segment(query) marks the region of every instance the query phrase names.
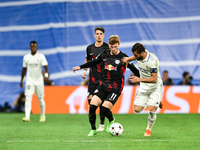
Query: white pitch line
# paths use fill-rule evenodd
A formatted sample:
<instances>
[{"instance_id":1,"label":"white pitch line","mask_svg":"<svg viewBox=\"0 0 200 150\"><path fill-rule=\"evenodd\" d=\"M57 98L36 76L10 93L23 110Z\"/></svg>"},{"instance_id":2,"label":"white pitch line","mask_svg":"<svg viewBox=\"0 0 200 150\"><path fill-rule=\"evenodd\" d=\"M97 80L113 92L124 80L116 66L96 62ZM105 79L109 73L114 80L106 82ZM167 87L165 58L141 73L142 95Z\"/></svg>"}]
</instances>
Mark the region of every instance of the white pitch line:
<instances>
[{"instance_id":1,"label":"white pitch line","mask_svg":"<svg viewBox=\"0 0 200 150\"><path fill-rule=\"evenodd\" d=\"M102 143L107 142L124 142L126 141L127 143L127 140L122 140L118 139L120 140L82 140L80 141L76 140L78 141L74 140L37 140L39 141L35 140L22 140L16 141L18 140L14 141L13 140L7 141L4 142L8 143L38 143L42 142L51 143L81 143L79 142L84 143L90 143L99 142L97 143L102 142ZM128 140L131 142L167 142L165 141L170 142L185 141L193 141L191 140L172 140L174 139L170 140L164 140L148 139L140 139L136 140ZM196 140L197 142L200 140Z\"/></svg>"}]
</instances>

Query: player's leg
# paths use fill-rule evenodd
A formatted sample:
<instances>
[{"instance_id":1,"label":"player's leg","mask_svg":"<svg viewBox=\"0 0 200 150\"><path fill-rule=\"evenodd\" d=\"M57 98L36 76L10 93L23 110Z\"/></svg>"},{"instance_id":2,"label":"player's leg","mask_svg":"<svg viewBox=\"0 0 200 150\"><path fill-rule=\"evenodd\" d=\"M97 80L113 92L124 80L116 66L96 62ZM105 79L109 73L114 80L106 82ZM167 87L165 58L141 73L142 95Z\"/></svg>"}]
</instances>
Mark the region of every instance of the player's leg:
<instances>
[{"instance_id":1,"label":"player's leg","mask_svg":"<svg viewBox=\"0 0 200 150\"><path fill-rule=\"evenodd\" d=\"M100 85L96 84L89 84L88 87L88 101L89 105L92 98L94 92L98 87ZM104 131L104 125L105 115L104 117L101 111L101 106L99 106L100 110L99 108L100 112L99 111L100 116L100 124L97 130L98 131Z\"/></svg>"},{"instance_id":2,"label":"player's leg","mask_svg":"<svg viewBox=\"0 0 200 150\"><path fill-rule=\"evenodd\" d=\"M99 108L100 120L100 124L98 129L96 130L99 131L104 131L105 127L104 123L105 119L105 117L102 111L102 103Z\"/></svg>"},{"instance_id":3,"label":"player's leg","mask_svg":"<svg viewBox=\"0 0 200 150\"><path fill-rule=\"evenodd\" d=\"M37 85L36 88L36 94L38 98L40 105L41 113L39 121L41 122L45 122L46 121L45 112L45 108L44 93L44 84L40 84L42 85Z\"/></svg>"},{"instance_id":4,"label":"player's leg","mask_svg":"<svg viewBox=\"0 0 200 150\"><path fill-rule=\"evenodd\" d=\"M157 107L158 109L161 99L161 94L162 96L161 90L162 89L158 88L154 90L152 88L152 92L149 99L150 111L149 110L148 122L146 130L144 136L151 136L151 130L153 126L156 121L156 117L157 119L156 115Z\"/></svg>"},{"instance_id":5,"label":"player's leg","mask_svg":"<svg viewBox=\"0 0 200 150\"><path fill-rule=\"evenodd\" d=\"M110 109L112 108L118 99L118 98L120 95L120 93L109 93L107 96L105 101L103 102L102 107L102 112L104 116L108 118L109 121L107 126L106 128L106 132L109 132L109 129L111 125L115 122L115 118L114 118L112 113Z\"/></svg>"},{"instance_id":6,"label":"player's leg","mask_svg":"<svg viewBox=\"0 0 200 150\"><path fill-rule=\"evenodd\" d=\"M141 112L149 106L148 103L149 93L145 90L140 87L139 88L139 89L135 97L134 104L134 109L135 113L139 113Z\"/></svg>"},{"instance_id":7,"label":"player's leg","mask_svg":"<svg viewBox=\"0 0 200 150\"><path fill-rule=\"evenodd\" d=\"M31 121L30 120L31 108L32 96L34 93L35 89L34 85L33 85L28 82L26 82L25 91L25 98L26 96L25 105L25 117L21 119L25 122Z\"/></svg>"},{"instance_id":8,"label":"player's leg","mask_svg":"<svg viewBox=\"0 0 200 150\"><path fill-rule=\"evenodd\" d=\"M102 103L101 99L96 95L95 94L92 98L89 108L89 121L91 125L91 129L92 129L88 135L89 136L93 136L97 133L96 130L96 110L101 103Z\"/></svg>"}]
</instances>

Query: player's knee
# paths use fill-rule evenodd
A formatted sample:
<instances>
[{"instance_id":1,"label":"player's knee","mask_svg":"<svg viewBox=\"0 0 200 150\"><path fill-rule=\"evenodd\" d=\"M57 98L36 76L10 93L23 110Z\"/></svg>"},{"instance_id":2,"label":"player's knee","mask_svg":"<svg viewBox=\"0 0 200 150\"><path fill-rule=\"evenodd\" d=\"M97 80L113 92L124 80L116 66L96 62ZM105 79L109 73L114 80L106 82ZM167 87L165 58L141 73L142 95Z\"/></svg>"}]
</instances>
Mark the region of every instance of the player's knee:
<instances>
[{"instance_id":1,"label":"player's knee","mask_svg":"<svg viewBox=\"0 0 200 150\"><path fill-rule=\"evenodd\" d=\"M142 111L144 107L134 107L134 112L136 113L140 113Z\"/></svg>"},{"instance_id":2,"label":"player's knee","mask_svg":"<svg viewBox=\"0 0 200 150\"><path fill-rule=\"evenodd\" d=\"M111 110L109 108L102 106L101 107L101 111L103 115L105 115Z\"/></svg>"}]
</instances>

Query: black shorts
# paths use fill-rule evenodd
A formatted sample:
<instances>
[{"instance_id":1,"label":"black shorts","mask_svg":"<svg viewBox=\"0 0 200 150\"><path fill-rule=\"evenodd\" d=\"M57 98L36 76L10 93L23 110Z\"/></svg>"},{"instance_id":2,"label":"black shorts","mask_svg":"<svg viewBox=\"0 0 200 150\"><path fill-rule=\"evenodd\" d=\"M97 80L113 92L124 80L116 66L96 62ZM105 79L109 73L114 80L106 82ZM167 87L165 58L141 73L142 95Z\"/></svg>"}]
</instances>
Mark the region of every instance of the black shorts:
<instances>
[{"instance_id":1,"label":"black shorts","mask_svg":"<svg viewBox=\"0 0 200 150\"><path fill-rule=\"evenodd\" d=\"M102 101L103 102L105 100L110 102L114 105L118 99L121 94L122 93L117 92L117 93L111 91L107 91L102 88L100 84L97 89L94 93L93 95L95 95L99 97Z\"/></svg>"},{"instance_id":2,"label":"black shorts","mask_svg":"<svg viewBox=\"0 0 200 150\"><path fill-rule=\"evenodd\" d=\"M95 90L96 90L99 84L89 84L88 87L88 97L91 95L93 95Z\"/></svg>"}]
</instances>

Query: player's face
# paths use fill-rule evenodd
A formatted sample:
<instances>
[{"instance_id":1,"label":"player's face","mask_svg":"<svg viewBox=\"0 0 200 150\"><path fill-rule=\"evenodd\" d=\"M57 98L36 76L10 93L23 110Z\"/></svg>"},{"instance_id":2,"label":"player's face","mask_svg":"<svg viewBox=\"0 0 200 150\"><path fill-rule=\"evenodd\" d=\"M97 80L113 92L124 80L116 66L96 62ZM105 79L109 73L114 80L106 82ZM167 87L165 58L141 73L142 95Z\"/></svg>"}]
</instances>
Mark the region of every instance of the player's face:
<instances>
[{"instance_id":1,"label":"player's face","mask_svg":"<svg viewBox=\"0 0 200 150\"><path fill-rule=\"evenodd\" d=\"M143 60L143 56L140 54L136 52L138 51L134 51L133 54L136 58L138 60Z\"/></svg>"},{"instance_id":2,"label":"player's face","mask_svg":"<svg viewBox=\"0 0 200 150\"><path fill-rule=\"evenodd\" d=\"M116 43L112 45L109 44L109 47L112 55L117 55L119 51L119 49L118 49L120 45L119 43Z\"/></svg>"},{"instance_id":3,"label":"player's face","mask_svg":"<svg viewBox=\"0 0 200 150\"><path fill-rule=\"evenodd\" d=\"M37 47L38 49L37 44L38 43L31 43L30 47L31 53L31 54L35 54L37 51Z\"/></svg>"},{"instance_id":4,"label":"player's face","mask_svg":"<svg viewBox=\"0 0 200 150\"><path fill-rule=\"evenodd\" d=\"M96 37L96 42L102 42L104 37L104 33L100 30L96 30L95 34L94 35L95 39Z\"/></svg>"}]
</instances>

